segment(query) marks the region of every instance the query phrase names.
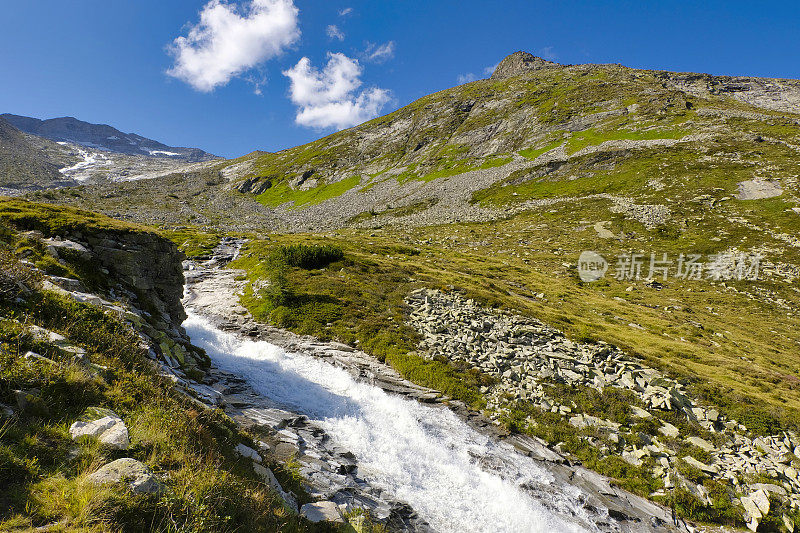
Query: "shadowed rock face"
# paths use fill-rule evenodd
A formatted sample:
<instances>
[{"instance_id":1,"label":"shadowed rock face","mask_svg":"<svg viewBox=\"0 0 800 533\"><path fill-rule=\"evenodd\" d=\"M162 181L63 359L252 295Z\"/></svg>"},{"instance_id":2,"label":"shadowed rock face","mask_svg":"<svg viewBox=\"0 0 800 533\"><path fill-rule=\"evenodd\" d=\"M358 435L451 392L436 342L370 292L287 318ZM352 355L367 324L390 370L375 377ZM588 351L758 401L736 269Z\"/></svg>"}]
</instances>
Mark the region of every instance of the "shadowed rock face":
<instances>
[{"instance_id":1,"label":"shadowed rock face","mask_svg":"<svg viewBox=\"0 0 800 533\"><path fill-rule=\"evenodd\" d=\"M90 261L109 272L107 276L117 284L116 290L136 302L137 306L151 315L149 320L156 329L165 330L174 328L182 322L186 316L180 301L183 293L183 273L181 263L185 257L172 242L153 233L145 232L134 233L109 230L101 230L90 234L83 232L74 232L67 236L70 241L81 243L89 252Z\"/></svg>"},{"instance_id":2,"label":"shadowed rock face","mask_svg":"<svg viewBox=\"0 0 800 533\"><path fill-rule=\"evenodd\" d=\"M95 283L98 289L103 291L105 297L125 301L143 313L144 322L140 325L150 337L161 339L165 333L175 342L188 345L180 325L187 318L181 302L184 280L182 262L185 258L174 243L154 232L104 228L83 228L63 231L54 231L50 238L44 240L49 254L57 260L92 267L97 273Z\"/></svg>"},{"instance_id":3,"label":"shadowed rock face","mask_svg":"<svg viewBox=\"0 0 800 533\"><path fill-rule=\"evenodd\" d=\"M515 76L543 68L561 66L560 64L546 60L542 58L523 51L517 51L503 59L498 65L492 75L490 79L501 79Z\"/></svg>"},{"instance_id":4,"label":"shadowed rock face","mask_svg":"<svg viewBox=\"0 0 800 533\"><path fill-rule=\"evenodd\" d=\"M151 231L131 229L86 227L82 228L54 230L49 238L42 240L50 256L62 263L72 265L82 272L95 272L86 288L76 279L50 277L51 289L83 303L88 303L120 313L130 320L151 346L156 346L156 351L175 368L200 370L211 364L205 353L192 346L181 324L187 317L182 304L184 278L182 262L186 257L171 240ZM103 296L84 292L88 288ZM29 235L36 237L39 231L32 231Z\"/></svg>"}]
</instances>

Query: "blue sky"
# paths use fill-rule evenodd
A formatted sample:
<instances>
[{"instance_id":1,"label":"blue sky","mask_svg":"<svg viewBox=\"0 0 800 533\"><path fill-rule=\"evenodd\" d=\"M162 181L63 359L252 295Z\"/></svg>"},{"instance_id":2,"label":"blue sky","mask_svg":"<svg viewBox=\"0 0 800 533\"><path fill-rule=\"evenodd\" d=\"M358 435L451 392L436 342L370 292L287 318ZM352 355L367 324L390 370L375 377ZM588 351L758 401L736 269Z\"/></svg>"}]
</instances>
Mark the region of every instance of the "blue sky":
<instances>
[{"instance_id":1,"label":"blue sky","mask_svg":"<svg viewBox=\"0 0 800 533\"><path fill-rule=\"evenodd\" d=\"M87 121L105 123L173 145L195 146L223 156L234 157L256 149L274 151L306 142L364 119L396 109L420 97L476 77L486 77L485 70L513 51L524 50L564 63L620 63L632 67L729 74L800 78L800 10L794 2L687 1L683 2L474 1L434 1L172 0L109 1L105 0L30 0L23 2L0 1L0 111L39 117L73 116Z\"/></svg>"}]
</instances>

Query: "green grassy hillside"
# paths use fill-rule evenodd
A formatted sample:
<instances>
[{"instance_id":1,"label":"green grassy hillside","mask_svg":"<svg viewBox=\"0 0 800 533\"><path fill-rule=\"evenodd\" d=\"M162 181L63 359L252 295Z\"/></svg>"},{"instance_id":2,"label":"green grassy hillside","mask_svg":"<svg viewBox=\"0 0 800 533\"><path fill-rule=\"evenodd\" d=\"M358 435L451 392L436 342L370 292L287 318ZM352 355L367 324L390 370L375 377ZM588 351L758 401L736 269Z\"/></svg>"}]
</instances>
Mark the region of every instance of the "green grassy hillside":
<instances>
[{"instance_id":1,"label":"green grassy hillside","mask_svg":"<svg viewBox=\"0 0 800 533\"><path fill-rule=\"evenodd\" d=\"M580 163L580 153L614 141L630 141L628 148L647 147L647 140L656 143L683 140L679 145L690 159L699 159L710 141L734 153L758 138L765 159L796 152L799 115L747 105L725 93L689 94L670 81L670 73L630 69L616 65L580 65L560 68L549 68L501 80L480 80L427 96L390 114L302 146L275 153L254 153L229 163L240 165L239 178L260 179L245 187L260 192L259 199L270 205L294 200L301 206L312 191L323 200L343 193L359 184L362 188L387 179L427 181L506 162L517 156L533 160L554 149L563 160L577 155ZM609 170L588 156L583 164L587 171ZM639 160L638 152L619 154L619 160ZM581 186L581 191L604 192L590 183ZM350 185L323 192L345 179ZM627 192L638 184L627 183ZM620 152L618 147L604 151Z\"/></svg>"}]
</instances>

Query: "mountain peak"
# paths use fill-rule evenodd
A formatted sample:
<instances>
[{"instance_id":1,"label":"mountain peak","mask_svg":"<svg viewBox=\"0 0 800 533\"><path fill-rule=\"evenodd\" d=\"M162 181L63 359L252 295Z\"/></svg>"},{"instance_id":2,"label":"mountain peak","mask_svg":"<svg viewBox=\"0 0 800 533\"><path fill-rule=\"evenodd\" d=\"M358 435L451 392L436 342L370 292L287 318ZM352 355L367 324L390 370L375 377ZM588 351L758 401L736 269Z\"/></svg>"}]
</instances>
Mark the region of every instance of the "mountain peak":
<instances>
[{"instance_id":1,"label":"mountain peak","mask_svg":"<svg viewBox=\"0 0 800 533\"><path fill-rule=\"evenodd\" d=\"M542 58L523 51L517 51L504 58L495 69L490 79L501 79L520 75L525 73L543 68L561 66L560 64Z\"/></svg>"}]
</instances>

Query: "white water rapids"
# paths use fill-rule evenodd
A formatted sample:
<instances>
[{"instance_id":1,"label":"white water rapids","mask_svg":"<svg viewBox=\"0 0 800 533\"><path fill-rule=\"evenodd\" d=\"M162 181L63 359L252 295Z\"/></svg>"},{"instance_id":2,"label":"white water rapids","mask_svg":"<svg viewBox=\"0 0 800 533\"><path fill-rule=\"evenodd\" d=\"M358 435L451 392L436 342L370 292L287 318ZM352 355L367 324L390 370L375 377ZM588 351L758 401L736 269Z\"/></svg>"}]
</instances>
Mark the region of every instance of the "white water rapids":
<instances>
[{"instance_id":1,"label":"white water rapids","mask_svg":"<svg viewBox=\"0 0 800 533\"><path fill-rule=\"evenodd\" d=\"M447 409L425 405L384 391L377 387L354 380L347 372L319 359L300 353L291 353L269 343L241 338L216 328L202 316L190 312L185 327L194 344L205 349L217 367L245 378L256 392L292 411L305 415L325 430L336 443L354 453L358 462L359 475L406 502L438 532L541 532L584 531L570 515L587 524L587 517L579 502L580 494L576 487L554 487L553 478L532 460L472 429ZM546 486L547 508L522 489L523 485ZM482 469L487 463L497 465L502 474Z\"/></svg>"}]
</instances>

